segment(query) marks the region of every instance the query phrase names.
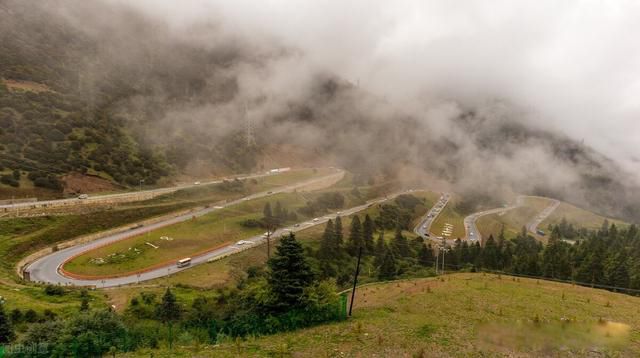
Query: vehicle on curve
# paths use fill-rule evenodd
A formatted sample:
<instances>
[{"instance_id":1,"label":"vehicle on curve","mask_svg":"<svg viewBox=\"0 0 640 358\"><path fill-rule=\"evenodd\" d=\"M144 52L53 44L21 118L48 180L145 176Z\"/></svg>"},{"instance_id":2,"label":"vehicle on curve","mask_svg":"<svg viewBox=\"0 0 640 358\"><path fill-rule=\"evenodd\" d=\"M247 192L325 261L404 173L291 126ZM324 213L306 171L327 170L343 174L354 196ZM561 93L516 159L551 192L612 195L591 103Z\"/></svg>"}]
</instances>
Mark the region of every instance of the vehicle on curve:
<instances>
[{"instance_id":1,"label":"vehicle on curve","mask_svg":"<svg viewBox=\"0 0 640 358\"><path fill-rule=\"evenodd\" d=\"M88 199L88 194L80 194L77 198L81 200Z\"/></svg>"},{"instance_id":2,"label":"vehicle on curve","mask_svg":"<svg viewBox=\"0 0 640 358\"><path fill-rule=\"evenodd\" d=\"M177 262L177 267L180 268L190 266L191 262L191 258L183 258Z\"/></svg>"}]
</instances>

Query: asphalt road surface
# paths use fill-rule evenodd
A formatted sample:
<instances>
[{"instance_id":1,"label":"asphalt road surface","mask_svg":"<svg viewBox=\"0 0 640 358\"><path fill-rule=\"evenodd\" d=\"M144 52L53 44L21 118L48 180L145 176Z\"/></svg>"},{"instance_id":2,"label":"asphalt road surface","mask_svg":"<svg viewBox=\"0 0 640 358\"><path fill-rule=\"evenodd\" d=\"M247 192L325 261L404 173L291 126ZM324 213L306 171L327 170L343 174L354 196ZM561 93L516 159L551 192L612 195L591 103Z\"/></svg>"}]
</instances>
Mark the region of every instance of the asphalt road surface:
<instances>
[{"instance_id":1,"label":"asphalt road surface","mask_svg":"<svg viewBox=\"0 0 640 358\"><path fill-rule=\"evenodd\" d=\"M85 199L74 198L50 200L8 204L0 205L0 213L5 209L17 210L15 209L31 209L34 205L39 207L48 206L53 206L78 205L89 203L93 203L129 197L138 197L142 194L164 194L174 192L178 190L195 187L221 183L225 180L237 179L241 180L255 178L264 177L281 174L281 172L253 174L237 176L230 178L204 182L197 184L193 183L177 185L178 186L138 191L103 195L89 196Z\"/></svg>"},{"instance_id":2,"label":"asphalt road surface","mask_svg":"<svg viewBox=\"0 0 640 358\"><path fill-rule=\"evenodd\" d=\"M174 264L148 271L143 273L107 279L83 280L64 276L60 271L61 265L75 255L121 239L150 231L160 227L173 224L190 219L193 215L200 216L215 210L219 210L220 208L211 208L173 218L163 222L107 237L88 243L79 245L55 252L37 260L27 266L32 281L56 284L82 286L93 286L98 288L120 286L155 279L176 273L204 263L212 261L242 251L247 247L261 244L267 241L265 236L255 236L196 257L192 257L191 266L179 268ZM337 214L330 214L286 228L279 229L270 236L277 237L292 231L294 232L325 223L329 219L334 218ZM403 193L399 193L342 211L340 215L349 215L363 210L371 206L396 197ZM271 191L272 194L291 190L307 185L311 182L326 179L326 177ZM245 200L260 198L271 194L264 192L225 204L223 207L231 206Z\"/></svg>"},{"instance_id":3,"label":"asphalt road surface","mask_svg":"<svg viewBox=\"0 0 640 358\"><path fill-rule=\"evenodd\" d=\"M414 232L419 236L429 239L433 239L435 238L431 231L431 226L438 216L446 206L449 202L450 198L450 193L443 193L439 199L436 203L428 212L414 229Z\"/></svg>"},{"instance_id":4,"label":"asphalt road surface","mask_svg":"<svg viewBox=\"0 0 640 358\"><path fill-rule=\"evenodd\" d=\"M62 264L75 255L124 239L155 230L159 228L183 222L194 217L198 217L223 208L235 205L243 201L260 198L279 193L290 191L337 176L342 176L344 172L340 171L336 173L268 191L253 194L249 196L220 205L197 210L149 225L138 227L124 232L120 232L100 239L54 252L33 262L26 267L32 281L64 284L106 286L135 282L139 277L140 281L163 276L158 274L157 270L142 274L133 281L122 278L112 279L107 282L88 280L90 281L75 280L64 276L58 271ZM194 258L194 262L200 258Z\"/></svg>"},{"instance_id":5,"label":"asphalt road surface","mask_svg":"<svg viewBox=\"0 0 640 358\"><path fill-rule=\"evenodd\" d=\"M481 217L486 215L503 213L517 208L524 205L524 199L528 196L518 196L515 204L510 206L488 210L472 214L468 216L464 219L464 223L466 231L466 238L471 242L475 242L479 240L482 242L482 238L476 224L477 220ZM533 234L537 237L541 237L537 233L538 226L550 215L555 211L560 204L560 200L545 198L550 200L553 202L537 215L535 218L526 225L527 231Z\"/></svg>"},{"instance_id":6,"label":"asphalt road surface","mask_svg":"<svg viewBox=\"0 0 640 358\"><path fill-rule=\"evenodd\" d=\"M479 218L486 215L497 214L509 211L519 207L523 205L524 200L524 196L518 196L515 204L514 205L498 208L483 211L472 214L464 218L464 223L466 235L466 239L471 243L479 242L482 243L482 238L476 224Z\"/></svg>"},{"instance_id":7,"label":"asphalt road surface","mask_svg":"<svg viewBox=\"0 0 640 358\"><path fill-rule=\"evenodd\" d=\"M526 226L528 231L534 234L537 238L542 236L537 233L539 225L557 209L561 202L555 199L549 199L553 202L548 206L541 212L530 222Z\"/></svg>"}]
</instances>

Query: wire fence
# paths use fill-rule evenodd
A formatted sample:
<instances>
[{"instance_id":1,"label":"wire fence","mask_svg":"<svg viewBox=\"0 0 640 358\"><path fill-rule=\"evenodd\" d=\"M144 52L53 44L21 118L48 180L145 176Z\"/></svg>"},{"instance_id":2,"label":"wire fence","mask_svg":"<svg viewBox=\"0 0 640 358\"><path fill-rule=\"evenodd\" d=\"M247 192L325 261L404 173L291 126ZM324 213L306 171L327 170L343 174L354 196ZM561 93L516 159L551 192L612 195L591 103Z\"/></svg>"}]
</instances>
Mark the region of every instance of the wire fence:
<instances>
[{"instance_id":1,"label":"wire fence","mask_svg":"<svg viewBox=\"0 0 640 358\"><path fill-rule=\"evenodd\" d=\"M483 273L518 277L531 279L535 279L555 282L576 285L593 288L609 290L610 291L623 293L635 296L640 296L640 289L631 288L597 283L592 283L574 280L562 279L538 275L531 275L511 272L499 270L495 270L483 268L476 268L475 266L451 264L445 264L444 266L452 270L441 274L462 273L468 272ZM394 280L369 282L359 285L355 288L358 288L385 283L403 282L422 278L424 277L414 277L412 278L403 278ZM352 291L352 288L348 288L340 292L337 294L347 293ZM442 264L440 262L438 266L440 268ZM440 276L437 273L434 277Z\"/></svg>"}]
</instances>

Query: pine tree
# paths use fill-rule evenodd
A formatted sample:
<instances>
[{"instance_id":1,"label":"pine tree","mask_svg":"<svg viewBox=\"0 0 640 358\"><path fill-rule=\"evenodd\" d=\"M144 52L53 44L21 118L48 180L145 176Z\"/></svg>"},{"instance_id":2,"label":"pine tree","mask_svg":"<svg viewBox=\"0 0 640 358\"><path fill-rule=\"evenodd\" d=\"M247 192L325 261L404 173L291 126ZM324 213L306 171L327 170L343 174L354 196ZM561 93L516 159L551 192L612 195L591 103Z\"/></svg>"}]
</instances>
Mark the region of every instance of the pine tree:
<instances>
[{"instance_id":1,"label":"pine tree","mask_svg":"<svg viewBox=\"0 0 640 358\"><path fill-rule=\"evenodd\" d=\"M347 249L350 255L354 256L357 255L359 248L363 246L362 231L362 226L360 221L359 216L355 215L352 220Z\"/></svg>"},{"instance_id":2,"label":"pine tree","mask_svg":"<svg viewBox=\"0 0 640 358\"><path fill-rule=\"evenodd\" d=\"M336 252L335 247L335 229L332 220L328 220L321 240L320 247L318 253L319 258L327 260L333 257Z\"/></svg>"},{"instance_id":3,"label":"pine tree","mask_svg":"<svg viewBox=\"0 0 640 358\"><path fill-rule=\"evenodd\" d=\"M340 216L337 216L335 220L335 248L336 252L341 249L341 248L343 244L343 230L342 221Z\"/></svg>"},{"instance_id":4,"label":"pine tree","mask_svg":"<svg viewBox=\"0 0 640 358\"><path fill-rule=\"evenodd\" d=\"M382 229L379 234L378 238L376 241L374 253L375 254L374 265L374 266L379 267L382 263L383 258L385 253L387 249L387 246L384 239L384 232Z\"/></svg>"},{"instance_id":5,"label":"pine tree","mask_svg":"<svg viewBox=\"0 0 640 358\"><path fill-rule=\"evenodd\" d=\"M81 300L81 304L79 309L81 312L85 312L89 310L89 301L88 297L82 297Z\"/></svg>"},{"instance_id":6,"label":"pine tree","mask_svg":"<svg viewBox=\"0 0 640 358\"><path fill-rule=\"evenodd\" d=\"M496 269L498 265L497 264L499 260L498 254L499 252L495 240L491 234L486 242L484 247L482 251L482 263L484 267L491 269Z\"/></svg>"},{"instance_id":7,"label":"pine tree","mask_svg":"<svg viewBox=\"0 0 640 358\"><path fill-rule=\"evenodd\" d=\"M627 263L624 258L622 253L616 253L610 255L605 261L604 274L607 282L606 283L612 286L619 287L629 287L629 273L627 267Z\"/></svg>"},{"instance_id":8,"label":"pine tree","mask_svg":"<svg viewBox=\"0 0 640 358\"><path fill-rule=\"evenodd\" d=\"M302 246L295 238L294 234L290 232L290 235L281 239L276 249L275 255L269 260L268 265L270 270L269 275L268 282L272 292L275 296L274 309L281 310L286 310L292 307L299 307L303 302L303 295L304 289L308 287L313 283L314 279L312 271L304 255L304 250Z\"/></svg>"},{"instance_id":9,"label":"pine tree","mask_svg":"<svg viewBox=\"0 0 640 358\"><path fill-rule=\"evenodd\" d=\"M0 303L0 343L7 343L11 341L14 337L14 333L12 325L10 321L5 312L5 308L3 303Z\"/></svg>"},{"instance_id":10,"label":"pine tree","mask_svg":"<svg viewBox=\"0 0 640 358\"><path fill-rule=\"evenodd\" d=\"M571 268L570 256L568 244L559 239L559 230L557 226L552 230L552 233L546 246L543 250L541 262L542 274L547 277L562 279L566 279L570 278L572 269Z\"/></svg>"},{"instance_id":11,"label":"pine tree","mask_svg":"<svg viewBox=\"0 0 640 358\"><path fill-rule=\"evenodd\" d=\"M432 248L430 244L423 244L419 252L418 257L418 262L421 266L425 267L429 267L433 265L433 261L434 261Z\"/></svg>"},{"instance_id":12,"label":"pine tree","mask_svg":"<svg viewBox=\"0 0 640 358\"><path fill-rule=\"evenodd\" d=\"M398 226L394 237L391 243L391 247L394 252L394 254L400 257L404 257L405 258L410 256L409 248L407 240L402 234L402 230L400 226Z\"/></svg>"},{"instance_id":13,"label":"pine tree","mask_svg":"<svg viewBox=\"0 0 640 358\"><path fill-rule=\"evenodd\" d=\"M281 223L285 221L286 219L287 218L283 217L283 209L280 202L278 201L276 201L276 202L273 215L274 215L277 220L278 223Z\"/></svg>"},{"instance_id":14,"label":"pine tree","mask_svg":"<svg viewBox=\"0 0 640 358\"><path fill-rule=\"evenodd\" d=\"M17 324L21 322L23 318L23 315L21 310L17 308L16 308L12 310L10 315L10 319L13 325Z\"/></svg>"},{"instance_id":15,"label":"pine tree","mask_svg":"<svg viewBox=\"0 0 640 358\"><path fill-rule=\"evenodd\" d=\"M470 254L470 250L468 242L466 240L462 242L460 246L459 260L459 264L463 265L471 263L474 261L470 259L471 255Z\"/></svg>"},{"instance_id":16,"label":"pine tree","mask_svg":"<svg viewBox=\"0 0 640 358\"><path fill-rule=\"evenodd\" d=\"M513 256L513 245L511 241L505 241L502 246L501 251L501 258L502 256L501 265L501 269L506 271L510 271L512 266Z\"/></svg>"},{"instance_id":17,"label":"pine tree","mask_svg":"<svg viewBox=\"0 0 640 358\"><path fill-rule=\"evenodd\" d=\"M470 245L469 252L469 263L474 264L472 265L477 266L480 259L480 257L482 249L478 240L474 244Z\"/></svg>"},{"instance_id":18,"label":"pine tree","mask_svg":"<svg viewBox=\"0 0 640 358\"><path fill-rule=\"evenodd\" d=\"M363 233L364 249L365 253L369 254L373 254L375 246L373 237L374 231L374 225L373 221L369 215L370 214L366 214L362 225Z\"/></svg>"},{"instance_id":19,"label":"pine tree","mask_svg":"<svg viewBox=\"0 0 640 358\"><path fill-rule=\"evenodd\" d=\"M157 315L160 320L165 323L169 322L173 322L179 320L181 316L181 311L180 307L177 302L175 295L171 292L170 288L167 288L161 302L157 308Z\"/></svg>"},{"instance_id":20,"label":"pine tree","mask_svg":"<svg viewBox=\"0 0 640 358\"><path fill-rule=\"evenodd\" d=\"M606 236L608 235L609 227L609 223L608 219L605 219L603 222L603 223L600 230L601 235Z\"/></svg>"},{"instance_id":21,"label":"pine tree","mask_svg":"<svg viewBox=\"0 0 640 358\"><path fill-rule=\"evenodd\" d=\"M578 267L576 271L576 281L594 284L600 284L605 282L602 264L602 255L596 251L592 251L587 254Z\"/></svg>"},{"instance_id":22,"label":"pine tree","mask_svg":"<svg viewBox=\"0 0 640 358\"><path fill-rule=\"evenodd\" d=\"M391 280L396 278L397 272L397 268L395 259L393 254L391 250L387 249L383 257L378 274L379 279L384 280Z\"/></svg>"}]
</instances>

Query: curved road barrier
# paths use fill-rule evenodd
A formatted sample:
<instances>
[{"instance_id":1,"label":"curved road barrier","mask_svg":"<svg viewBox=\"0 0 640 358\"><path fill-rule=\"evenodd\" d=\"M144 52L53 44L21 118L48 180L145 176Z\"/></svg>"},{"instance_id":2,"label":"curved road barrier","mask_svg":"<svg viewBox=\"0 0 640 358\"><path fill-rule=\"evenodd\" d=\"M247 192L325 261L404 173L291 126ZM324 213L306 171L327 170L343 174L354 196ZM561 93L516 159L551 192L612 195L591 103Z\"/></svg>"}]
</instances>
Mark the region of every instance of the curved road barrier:
<instances>
[{"instance_id":1,"label":"curved road barrier","mask_svg":"<svg viewBox=\"0 0 640 358\"><path fill-rule=\"evenodd\" d=\"M258 193L217 206L191 211L183 214L167 218L149 225L134 227L130 230L118 232L93 241L83 243L50 253L28 264L25 269L31 281L67 284L76 284L94 286L98 283L103 284L102 280L73 280L68 279L63 275L59 271L63 263L67 261L72 257L85 252L90 251L109 244L143 234L160 228L189 220L223 208L235 205L247 200L265 197L279 193L295 190L333 177L338 178L344 175L343 170L338 172L318 178L310 179L302 182L263 192ZM130 280L114 278L115 284L131 283ZM154 274L145 273L150 279L163 276Z\"/></svg>"},{"instance_id":2,"label":"curved road barrier","mask_svg":"<svg viewBox=\"0 0 640 358\"><path fill-rule=\"evenodd\" d=\"M503 213L520 207L524 205L524 199L528 197L540 198L542 197L530 196L524 196L522 195L517 197L516 203L514 205L478 212L465 217L464 222L466 233L466 239L472 242L478 241L482 244L482 237L476 225L478 219L483 216L487 215ZM536 231L539 224L555 211L555 210L560 204L559 200L548 198L544 198L552 201L552 203L542 211L530 222L526 226L528 231L538 236Z\"/></svg>"},{"instance_id":3,"label":"curved road barrier","mask_svg":"<svg viewBox=\"0 0 640 358\"><path fill-rule=\"evenodd\" d=\"M154 267L150 269L124 276L100 278L92 278L72 277L62 269L62 265L76 255L94 249L99 246L122 239L121 234L116 234L93 242L72 247L52 253L35 261L27 267L32 281L66 285L102 287L111 287L141 282L166 276L208 262L214 261L259 245L266 242L266 238L262 236L256 236L243 240L242 244L238 243L221 247L192 258L191 265L186 267L177 267L175 261L159 267ZM278 229L271 236L276 237L326 223L330 219L335 218L336 214L330 214L286 228ZM340 215L350 215L364 210L376 204L392 199L405 192L401 192L382 199L375 200L359 206L344 210ZM226 204L225 207L233 205L245 200L259 198L270 194L260 193ZM152 230L158 227L154 225L133 230L128 237ZM310 184L306 182L271 192L272 194L301 187ZM195 213L191 213L168 221L175 223L191 218ZM196 215L202 215L221 208L214 208L201 211ZM166 222L157 224L164 226L171 224Z\"/></svg>"}]
</instances>

